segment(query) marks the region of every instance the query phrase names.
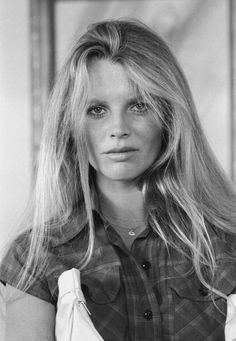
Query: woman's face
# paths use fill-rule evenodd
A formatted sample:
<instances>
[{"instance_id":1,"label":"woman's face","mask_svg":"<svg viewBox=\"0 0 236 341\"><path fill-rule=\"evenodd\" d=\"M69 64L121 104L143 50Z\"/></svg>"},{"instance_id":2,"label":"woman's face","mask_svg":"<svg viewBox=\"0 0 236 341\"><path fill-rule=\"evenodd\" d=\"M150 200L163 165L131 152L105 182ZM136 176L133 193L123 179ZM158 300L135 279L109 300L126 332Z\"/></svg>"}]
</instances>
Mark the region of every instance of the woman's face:
<instances>
[{"instance_id":1,"label":"woman's face","mask_svg":"<svg viewBox=\"0 0 236 341\"><path fill-rule=\"evenodd\" d=\"M147 106L143 103L141 98L138 98L127 76L125 69L119 64L105 59L101 60L96 59L90 64L89 73L90 86L86 124L86 132L88 144L89 162L97 172L97 180L100 185L106 182L115 181L130 182L143 173L154 161L157 157L161 146L161 128L157 123Z\"/></svg>"}]
</instances>

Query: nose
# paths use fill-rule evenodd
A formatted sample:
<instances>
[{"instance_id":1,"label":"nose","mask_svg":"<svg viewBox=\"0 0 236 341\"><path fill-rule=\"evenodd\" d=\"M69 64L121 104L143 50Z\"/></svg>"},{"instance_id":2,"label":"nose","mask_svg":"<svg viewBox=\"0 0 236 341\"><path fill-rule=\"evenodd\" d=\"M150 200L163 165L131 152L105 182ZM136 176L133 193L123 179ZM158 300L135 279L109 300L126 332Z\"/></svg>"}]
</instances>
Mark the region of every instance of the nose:
<instances>
[{"instance_id":1,"label":"nose","mask_svg":"<svg viewBox=\"0 0 236 341\"><path fill-rule=\"evenodd\" d=\"M110 137L114 138L118 138L118 139L122 138L126 138L130 136L130 128L128 124L126 115L123 113L118 113L120 114L116 114L112 117L110 129Z\"/></svg>"}]
</instances>

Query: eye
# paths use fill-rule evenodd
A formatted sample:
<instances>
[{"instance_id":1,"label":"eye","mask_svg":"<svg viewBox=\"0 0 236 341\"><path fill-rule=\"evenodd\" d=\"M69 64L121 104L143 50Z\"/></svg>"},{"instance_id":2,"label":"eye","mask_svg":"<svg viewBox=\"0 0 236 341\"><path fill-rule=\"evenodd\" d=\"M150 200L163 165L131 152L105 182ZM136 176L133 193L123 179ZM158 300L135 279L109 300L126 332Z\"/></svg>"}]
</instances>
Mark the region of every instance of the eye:
<instances>
[{"instance_id":1,"label":"eye","mask_svg":"<svg viewBox=\"0 0 236 341\"><path fill-rule=\"evenodd\" d=\"M99 118L103 116L105 113L105 109L103 107L99 106L91 106L93 107L89 107L87 110L87 114L95 118Z\"/></svg>"},{"instance_id":2,"label":"eye","mask_svg":"<svg viewBox=\"0 0 236 341\"><path fill-rule=\"evenodd\" d=\"M147 108L147 105L143 102L139 102L137 103L136 103L132 105L131 104L130 110L131 108L131 111L139 113L143 113L146 112Z\"/></svg>"}]
</instances>

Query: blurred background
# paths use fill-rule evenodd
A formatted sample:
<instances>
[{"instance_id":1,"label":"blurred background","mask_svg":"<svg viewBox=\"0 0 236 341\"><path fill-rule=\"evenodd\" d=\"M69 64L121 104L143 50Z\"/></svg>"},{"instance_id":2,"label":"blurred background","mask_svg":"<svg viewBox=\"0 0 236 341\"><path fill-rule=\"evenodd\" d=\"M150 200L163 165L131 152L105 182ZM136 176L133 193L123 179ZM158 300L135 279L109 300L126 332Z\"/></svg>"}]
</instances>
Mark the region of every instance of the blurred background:
<instances>
[{"instance_id":1,"label":"blurred background","mask_svg":"<svg viewBox=\"0 0 236 341\"><path fill-rule=\"evenodd\" d=\"M201 121L208 139L220 163L228 175L235 180L235 87L235 30L236 11L235 0L99 0L19 0L1 0L0 5L0 249L4 244L8 236L12 233L25 206L32 186L36 159L40 141L44 107L54 78L75 38L86 29L88 24L105 19L125 17L137 18L145 22L166 39L182 65L194 96Z\"/></svg>"}]
</instances>

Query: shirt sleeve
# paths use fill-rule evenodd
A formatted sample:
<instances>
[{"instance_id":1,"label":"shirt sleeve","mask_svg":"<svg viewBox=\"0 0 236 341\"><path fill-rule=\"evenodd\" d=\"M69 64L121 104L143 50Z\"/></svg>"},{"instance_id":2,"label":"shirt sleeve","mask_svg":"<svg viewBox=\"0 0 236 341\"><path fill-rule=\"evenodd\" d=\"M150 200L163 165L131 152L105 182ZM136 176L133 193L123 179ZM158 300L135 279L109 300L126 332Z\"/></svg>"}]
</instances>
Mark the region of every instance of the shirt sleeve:
<instances>
[{"instance_id":1,"label":"shirt sleeve","mask_svg":"<svg viewBox=\"0 0 236 341\"><path fill-rule=\"evenodd\" d=\"M8 284L16 288L22 271L27 258L29 247L29 238L30 232L20 235L11 245L3 259L0 264L0 281L5 284ZM55 304L49 289L47 281L46 275L41 275L33 279L26 291L29 294L53 304ZM29 275L30 275L30 270L28 271Z\"/></svg>"}]
</instances>

